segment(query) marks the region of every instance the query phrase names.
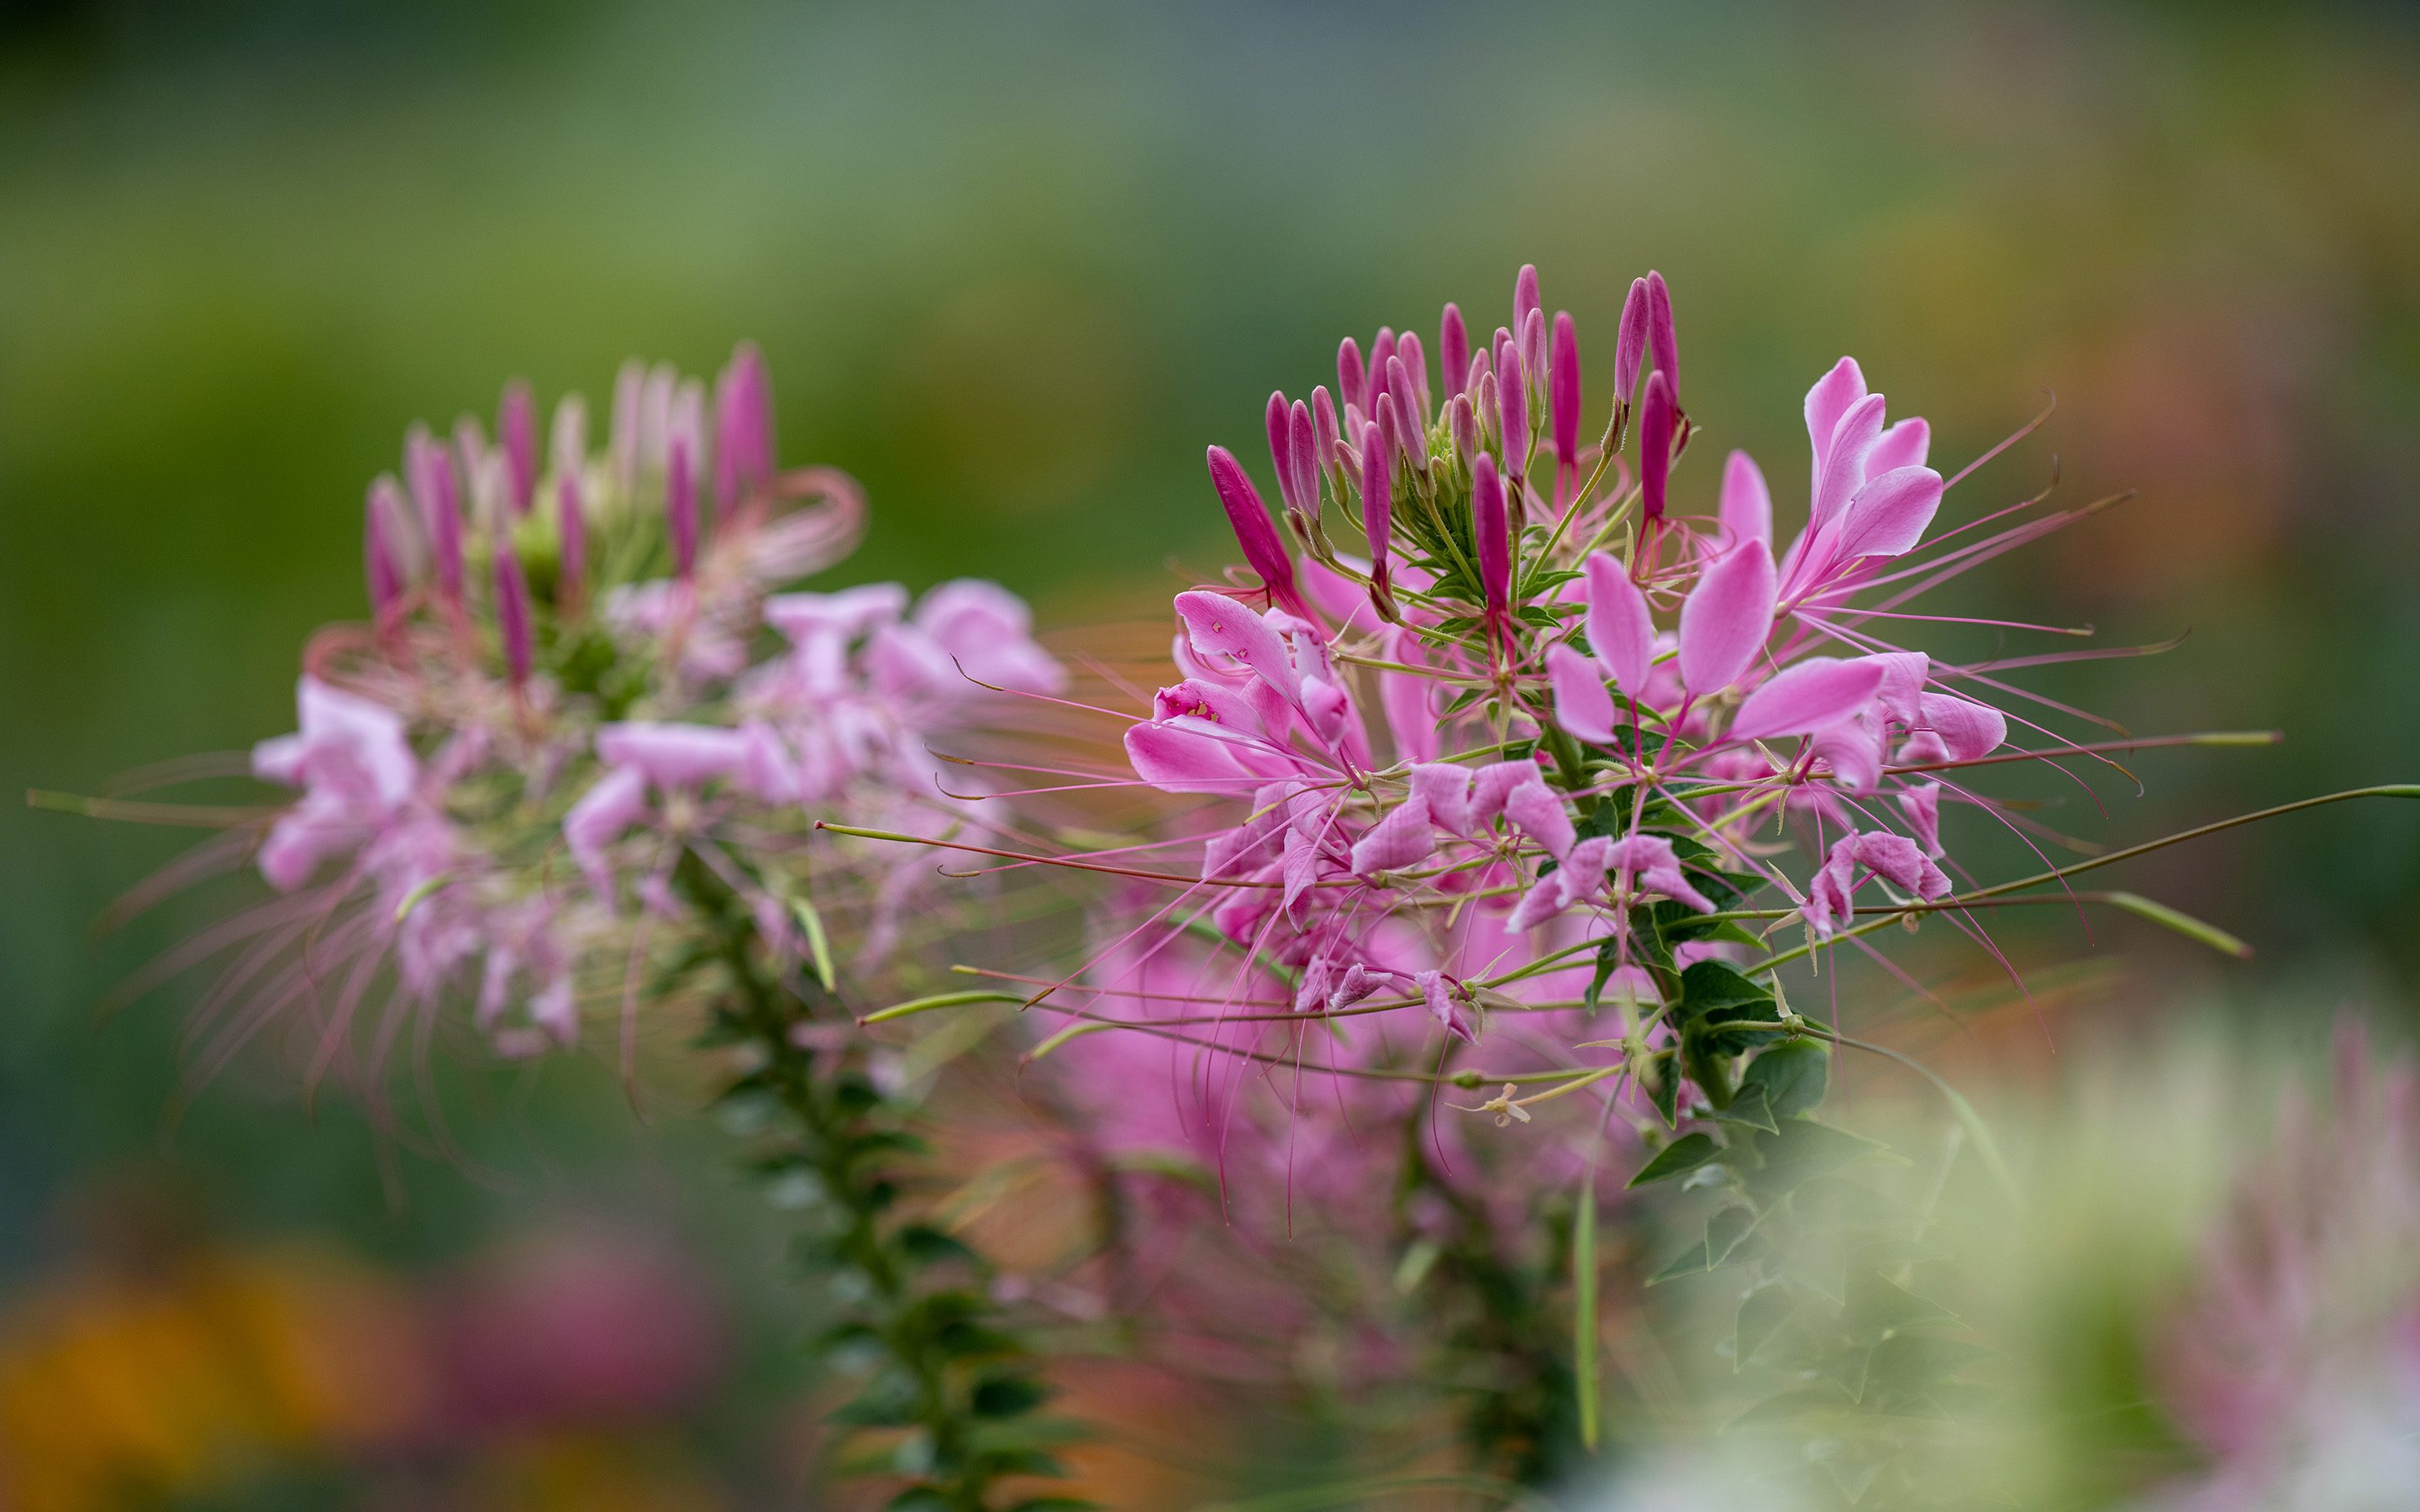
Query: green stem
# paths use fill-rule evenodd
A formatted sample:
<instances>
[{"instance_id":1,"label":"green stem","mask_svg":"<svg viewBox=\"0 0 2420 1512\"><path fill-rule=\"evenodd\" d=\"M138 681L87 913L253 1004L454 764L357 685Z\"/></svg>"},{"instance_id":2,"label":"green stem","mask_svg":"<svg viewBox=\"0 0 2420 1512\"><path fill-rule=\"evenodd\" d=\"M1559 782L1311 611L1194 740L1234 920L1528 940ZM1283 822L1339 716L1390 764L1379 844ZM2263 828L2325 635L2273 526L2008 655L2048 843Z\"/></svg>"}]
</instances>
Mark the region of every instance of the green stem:
<instances>
[{"instance_id":1,"label":"green stem","mask_svg":"<svg viewBox=\"0 0 2420 1512\"><path fill-rule=\"evenodd\" d=\"M839 998L811 978L776 975L744 900L712 869L690 855L675 871L675 885L701 916L707 957L721 982L713 1002L713 1041L750 1045L759 1065L726 1091L726 1099L768 1099L781 1110L777 1149L751 1165L766 1180L795 1183L817 1229L799 1246L810 1260L848 1283L845 1321L827 1335L830 1352L875 1353L881 1362L866 1388L836 1415L844 1423L908 1430L892 1467L908 1485L890 1505L924 1512L990 1512L995 1482L1006 1474L1055 1473L1055 1467L1007 1423L1039 1404L1044 1394L1028 1380L1009 1373L1026 1353L1001 1325L980 1283L988 1269L956 1239L896 1214L903 1164L923 1150L908 1116L835 1051L810 1050L793 1035L802 1024L847 1025ZM937 1265L972 1265L976 1286L949 1286L936 1275Z\"/></svg>"}]
</instances>

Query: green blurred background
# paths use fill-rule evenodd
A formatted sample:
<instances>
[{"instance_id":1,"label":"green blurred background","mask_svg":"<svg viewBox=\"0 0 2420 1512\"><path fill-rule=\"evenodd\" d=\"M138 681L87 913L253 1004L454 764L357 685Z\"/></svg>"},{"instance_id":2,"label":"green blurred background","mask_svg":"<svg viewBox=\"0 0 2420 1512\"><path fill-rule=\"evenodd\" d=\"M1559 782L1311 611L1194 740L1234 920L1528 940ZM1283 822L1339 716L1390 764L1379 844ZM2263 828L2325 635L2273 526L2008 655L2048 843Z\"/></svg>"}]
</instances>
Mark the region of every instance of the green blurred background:
<instances>
[{"instance_id":1,"label":"green blurred background","mask_svg":"<svg viewBox=\"0 0 2420 1512\"><path fill-rule=\"evenodd\" d=\"M489 410L506 375L600 397L631 352L709 370L741 335L770 356L786 459L838 464L869 484L876 525L847 578L997 576L1059 625L1147 618L1182 570L1224 559L1200 448L1220 440L1264 472L1260 401L1329 379L1338 335L1433 323L1443 298L1494 326L1526 259L1578 326L1599 384L1627 281L1652 264L1674 283L1692 415L1761 458L1788 514L1805 470L1799 395L1844 350L1960 465L2057 397L2048 426L1951 494L1951 517L2014 501L2059 474L2067 502L2138 488L2134 502L1973 579L1960 604L2183 647L2045 681L2140 730L2282 727L2284 748L2146 758L2149 793L2050 817L2118 841L2311 791L2420 776L2420 31L2401 8L2022 5L1691 6L529 5L5 0L0 39L0 787L92 791L114 772L287 729L298 646L313 625L360 611L359 500L412 420ZM178 907L96 949L86 925L181 836L0 807L0 1272L33 1288L144 1213L225 1240L318 1232L379 1266L440 1269L559 1208L686 1235L723 1272L729 1310L781 1318L774 1233L724 1188L710 1133L675 1105L634 1122L608 1066L552 1067L533 1084L465 1071L474 1151L505 1183L407 1160L401 1206L383 1196L367 1132L340 1107L310 1117L273 1075L230 1077L162 1145L179 1004L173 991L97 1023L106 986L200 917ZM2336 810L2146 863L2128 881L2253 940L2259 961L2222 970L2120 925L2099 943L2145 953L2154 998L2394 1009L2413 986L2420 829L2407 813ZM778 1328L755 1329L690 1451L721 1476L779 1484L786 1366Z\"/></svg>"}]
</instances>

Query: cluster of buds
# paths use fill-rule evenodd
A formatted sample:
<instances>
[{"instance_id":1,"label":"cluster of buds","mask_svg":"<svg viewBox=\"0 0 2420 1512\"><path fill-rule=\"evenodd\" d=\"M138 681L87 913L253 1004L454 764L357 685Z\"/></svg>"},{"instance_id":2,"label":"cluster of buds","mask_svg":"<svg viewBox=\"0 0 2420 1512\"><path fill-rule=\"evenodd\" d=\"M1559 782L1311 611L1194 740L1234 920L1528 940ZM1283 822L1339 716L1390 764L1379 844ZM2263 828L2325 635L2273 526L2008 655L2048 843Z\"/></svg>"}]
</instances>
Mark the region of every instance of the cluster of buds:
<instances>
[{"instance_id":1,"label":"cluster of buds","mask_svg":"<svg viewBox=\"0 0 2420 1512\"><path fill-rule=\"evenodd\" d=\"M245 997L219 1038L225 1050L306 1002L321 1035L314 1073L338 1062L363 1015L375 1011L380 1055L411 1018L461 999L498 1051L518 1056L572 1043L599 1005L628 1017L689 935L680 869L702 867L741 902L776 971L815 970L830 985L835 937L872 960L887 951L918 872L913 855L825 836L807 841L817 816L839 815L934 836L966 824L970 784L946 793L926 740L981 718L1001 693L1054 689L1062 670L1032 640L1026 606L990 582L951 581L915 601L896 583L811 593L775 591L845 556L864 524L861 495L843 473L777 467L769 384L761 356L743 345L712 387L633 362L619 377L607 447L591 451L585 406L576 394L557 404L543 457L535 406L525 384L505 389L493 435L466 416L447 441L413 426L400 478L370 485L365 542L372 623L326 630L310 646L299 695L301 730L257 748L254 774L301 795L240 839L282 896L209 940L250 948L221 991Z\"/></svg>"}]
</instances>

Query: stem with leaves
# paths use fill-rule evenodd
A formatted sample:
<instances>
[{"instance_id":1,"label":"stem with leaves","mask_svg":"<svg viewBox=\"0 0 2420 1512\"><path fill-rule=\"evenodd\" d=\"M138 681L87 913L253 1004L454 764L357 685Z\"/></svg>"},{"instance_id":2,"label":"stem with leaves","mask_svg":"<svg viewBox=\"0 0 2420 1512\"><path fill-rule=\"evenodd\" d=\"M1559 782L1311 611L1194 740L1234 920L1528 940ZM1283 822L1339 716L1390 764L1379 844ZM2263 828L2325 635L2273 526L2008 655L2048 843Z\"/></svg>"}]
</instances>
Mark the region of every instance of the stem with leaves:
<instances>
[{"instance_id":1,"label":"stem with leaves","mask_svg":"<svg viewBox=\"0 0 2420 1512\"><path fill-rule=\"evenodd\" d=\"M911 1111L885 1095L842 1049L811 1048L800 1028L850 1025L834 993L811 976L776 968L747 906L726 881L692 855L677 869L675 882L705 924L690 970L713 973L711 1043L746 1047L754 1066L722 1093L735 1123L762 1132L767 1141L749 1165L778 1200L799 1211L809 1226L798 1245L800 1261L823 1275L846 1316L819 1341L826 1361L866 1375L858 1394L833 1414L846 1427L899 1430L890 1453L845 1463L846 1471L903 1476L908 1483L887 1505L894 1512L1048 1512L1090 1504L1063 1496L1029 1496L1003 1504L1003 1481L1066 1474L1047 1448L1073 1436L1067 1427L1035 1415L1050 1393L1037 1377L1032 1352L1006 1324L986 1288L991 1268L958 1237L899 1211L911 1167L926 1151Z\"/></svg>"}]
</instances>

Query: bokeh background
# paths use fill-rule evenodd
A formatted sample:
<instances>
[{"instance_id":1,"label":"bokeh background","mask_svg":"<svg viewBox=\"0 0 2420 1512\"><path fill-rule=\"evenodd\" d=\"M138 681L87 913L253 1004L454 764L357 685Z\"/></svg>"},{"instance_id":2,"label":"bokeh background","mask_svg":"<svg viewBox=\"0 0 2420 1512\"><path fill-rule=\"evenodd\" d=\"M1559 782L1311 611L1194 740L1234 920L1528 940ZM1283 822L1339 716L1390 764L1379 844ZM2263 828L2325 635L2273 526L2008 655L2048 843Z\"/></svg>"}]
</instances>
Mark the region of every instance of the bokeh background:
<instances>
[{"instance_id":1,"label":"bokeh background","mask_svg":"<svg viewBox=\"0 0 2420 1512\"><path fill-rule=\"evenodd\" d=\"M1328 379L1339 334L1433 323L1445 297L1492 327L1528 259L1601 373L1626 284L1652 264L1673 281L1694 416L1761 457L1785 501L1805 471L1799 395L1844 350L1960 463L2057 401L2045 427L1951 494L1970 515L2058 483L2070 503L2134 488L2134 501L1970 581L1960 603L2180 648L2043 682L2141 730L2283 728L2284 747L2144 758L2145 795L2107 781L2107 818L2071 793L2052 823L2121 841L2312 791L2420 776L2420 26L2393 5L1118 5L423 4L4 0L0 45L0 789L94 790L116 771L284 731L302 638L360 609L359 500L412 420L489 410L507 374L600 395L631 352L709 370L741 335L769 353L786 457L843 466L870 486L876 523L846 579L996 576L1061 625L1148 617L1171 582L1226 552L1200 450L1221 440L1254 462L1264 394ZM383 1180L369 1131L266 1072L223 1080L169 1134L178 993L100 1015L109 984L195 922L177 907L99 944L89 923L180 837L0 806L0 1424L73 1381L121 1412L105 1427L197 1505L349 1505L349 1444L495 1505L696 1505L791 1493L803 1436L777 1225L731 1190L711 1129L677 1100L634 1118L609 1066L501 1076L456 1067L470 1165L409 1160ZM2075 1044L2183 1013L2288 1050L2345 1004L2398 1018L2420 968L2420 825L2404 812L2333 810L2144 863L2125 880L2250 939L2260 955L2237 966L2122 923L2095 938L2111 966ZM307 1345L349 1326L441 1383L461 1345L422 1335L549 1242L622 1259L597 1285L690 1300L628 1399L525 1384L537 1408L367 1425ZM236 1421L274 1473L223 1475L185 1461ZM2055 1065L2039 1028L2018 1058Z\"/></svg>"}]
</instances>

